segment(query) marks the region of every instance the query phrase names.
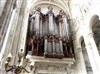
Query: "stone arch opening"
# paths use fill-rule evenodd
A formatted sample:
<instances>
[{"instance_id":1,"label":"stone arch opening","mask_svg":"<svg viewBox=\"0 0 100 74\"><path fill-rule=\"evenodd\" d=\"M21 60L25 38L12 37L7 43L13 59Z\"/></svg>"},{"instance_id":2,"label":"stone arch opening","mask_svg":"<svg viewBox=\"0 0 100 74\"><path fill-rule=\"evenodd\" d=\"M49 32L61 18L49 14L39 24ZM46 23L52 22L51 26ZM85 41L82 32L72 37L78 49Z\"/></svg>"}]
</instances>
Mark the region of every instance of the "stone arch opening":
<instances>
[{"instance_id":1,"label":"stone arch opening","mask_svg":"<svg viewBox=\"0 0 100 74\"><path fill-rule=\"evenodd\" d=\"M26 44L26 52L27 50L26 54L30 53L31 55L36 56L42 56L50 58L60 58L60 59L65 57L72 58L74 57L74 51L73 47L71 34L69 25L68 20L68 15L66 15L66 12L60 8L58 8L58 7L54 5L50 5L46 4L47 5L37 5L32 9L30 11L28 27L27 37Z\"/></svg>"},{"instance_id":2,"label":"stone arch opening","mask_svg":"<svg viewBox=\"0 0 100 74\"><path fill-rule=\"evenodd\" d=\"M93 32L95 42L99 51L100 51L100 23L99 16L98 15L94 15L91 20L90 27L91 25L92 34Z\"/></svg>"},{"instance_id":3,"label":"stone arch opening","mask_svg":"<svg viewBox=\"0 0 100 74\"><path fill-rule=\"evenodd\" d=\"M99 16L97 15L96 15L92 16L92 17L89 24L90 24L89 27L89 28L92 33L93 26L98 22L99 18Z\"/></svg>"}]
</instances>

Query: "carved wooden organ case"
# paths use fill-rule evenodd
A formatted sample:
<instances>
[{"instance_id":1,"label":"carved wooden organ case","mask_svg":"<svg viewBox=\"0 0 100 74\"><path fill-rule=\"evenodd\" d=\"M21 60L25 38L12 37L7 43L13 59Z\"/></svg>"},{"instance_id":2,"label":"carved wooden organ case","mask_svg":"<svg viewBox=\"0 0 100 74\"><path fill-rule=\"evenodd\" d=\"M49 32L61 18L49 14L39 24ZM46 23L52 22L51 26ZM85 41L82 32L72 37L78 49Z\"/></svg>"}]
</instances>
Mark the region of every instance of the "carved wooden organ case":
<instances>
[{"instance_id":1,"label":"carved wooden organ case","mask_svg":"<svg viewBox=\"0 0 100 74\"><path fill-rule=\"evenodd\" d=\"M31 13L29 17L28 30L27 34L26 47L26 54L30 51L31 51L31 55L39 56L43 56L47 58L60 58L69 57L73 57L74 55L72 40L70 29L68 22L67 16L63 10L59 10L59 14L55 16L55 14L53 12L53 8L50 6L47 7L48 10L46 14L44 14L41 12L41 8L39 7L35 7L35 10L32 15Z\"/></svg>"}]
</instances>

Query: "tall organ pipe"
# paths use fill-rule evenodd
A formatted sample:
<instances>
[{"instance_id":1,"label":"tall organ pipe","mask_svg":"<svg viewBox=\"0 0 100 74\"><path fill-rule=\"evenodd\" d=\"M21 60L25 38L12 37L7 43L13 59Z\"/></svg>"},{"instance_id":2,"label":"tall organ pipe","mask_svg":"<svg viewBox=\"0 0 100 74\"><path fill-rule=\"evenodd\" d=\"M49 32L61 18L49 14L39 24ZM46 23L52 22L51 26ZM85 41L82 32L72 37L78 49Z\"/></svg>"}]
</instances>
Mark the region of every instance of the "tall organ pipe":
<instances>
[{"instance_id":1,"label":"tall organ pipe","mask_svg":"<svg viewBox=\"0 0 100 74\"><path fill-rule=\"evenodd\" d=\"M53 37L52 45L53 43L53 55L57 54L56 53L55 45L55 41Z\"/></svg>"},{"instance_id":2,"label":"tall organ pipe","mask_svg":"<svg viewBox=\"0 0 100 74\"><path fill-rule=\"evenodd\" d=\"M59 39L60 47L61 54L63 54L63 47L61 39L60 41Z\"/></svg>"},{"instance_id":3,"label":"tall organ pipe","mask_svg":"<svg viewBox=\"0 0 100 74\"><path fill-rule=\"evenodd\" d=\"M44 55L47 54L47 38L45 38L44 42L45 40L44 45Z\"/></svg>"},{"instance_id":4,"label":"tall organ pipe","mask_svg":"<svg viewBox=\"0 0 100 74\"><path fill-rule=\"evenodd\" d=\"M34 26L34 21L33 17L31 18L30 29L29 27L30 32L30 36L34 35L33 34L33 32L34 28L33 30Z\"/></svg>"},{"instance_id":5,"label":"tall organ pipe","mask_svg":"<svg viewBox=\"0 0 100 74\"><path fill-rule=\"evenodd\" d=\"M59 22L59 34L61 38L63 37L63 33L62 24L63 23Z\"/></svg>"},{"instance_id":6,"label":"tall organ pipe","mask_svg":"<svg viewBox=\"0 0 100 74\"><path fill-rule=\"evenodd\" d=\"M43 28L42 23L42 18L40 18L40 30L39 28L40 33L40 37L44 36L42 35L43 33L42 34L43 30L42 26Z\"/></svg>"},{"instance_id":7,"label":"tall organ pipe","mask_svg":"<svg viewBox=\"0 0 100 74\"><path fill-rule=\"evenodd\" d=\"M67 22L67 18L66 15L62 15L64 16L61 18L63 18L63 22L65 29L65 35L66 33L68 40L69 38L69 27Z\"/></svg>"},{"instance_id":8,"label":"tall organ pipe","mask_svg":"<svg viewBox=\"0 0 100 74\"><path fill-rule=\"evenodd\" d=\"M39 36L39 30L40 18L39 12L38 11L36 12L35 21L36 32L36 36Z\"/></svg>"},{"instance_id":9,"label":"tall organ pipe","mask_svg":"<svg viewBox=\"0 0 100 74\"><path fill-rule=\"evenodd\" d=\"M54 29L53 18L53 14L51 12L49 15L49 33L52 34L54 33Z\"/></svg>"}]
</instances>

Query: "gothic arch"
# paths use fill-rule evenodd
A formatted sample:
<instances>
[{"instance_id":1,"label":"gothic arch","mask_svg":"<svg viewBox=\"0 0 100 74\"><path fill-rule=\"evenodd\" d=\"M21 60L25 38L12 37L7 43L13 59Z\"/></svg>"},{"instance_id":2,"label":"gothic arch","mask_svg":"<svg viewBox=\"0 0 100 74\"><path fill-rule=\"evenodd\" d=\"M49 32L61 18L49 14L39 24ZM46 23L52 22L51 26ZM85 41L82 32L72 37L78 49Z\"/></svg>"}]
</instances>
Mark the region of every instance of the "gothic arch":
<instances>
[{"instance_id":1,"label":"gothic arch","mask_svg":"<svg viewBox=\"0 0 100 74\"><path fill-rule=\"evenodd\" d=\"M99 19L99 16L97 15L93 15L90 20L89 27L89 28L92 33L92 29L94 25L95 24L96 24Z\"/></svg>"},{"instance_id":2,"label":"gothic arch","mask_svg":"<svg viewBox=\"0 0 100 74\"><path fill-rule=\"evenodd\" d=\"M42 1L38 2L33 2L30 8L30 12L32 8L33 9L35 6L47 4L48 6L51 5L59 8L63 10L65 10L63 11L67 14L65 15L68 15L68 17L70 17L70 13L68 9L68 8L61 4L55 3L57 2L45 1Z\"/></svg>"},{"instance_id":3,"label":"gothic arch","mask_svg":"<svg viewBox=\"0 0 100 74\"><path fill-rule=\"evenodd\" d=\"M99 16L98 15L94 15L91 20L90 23L90 29L94 36L94 39L97 46L100 51L100 23Z\"/></svg>"}]
</instances>

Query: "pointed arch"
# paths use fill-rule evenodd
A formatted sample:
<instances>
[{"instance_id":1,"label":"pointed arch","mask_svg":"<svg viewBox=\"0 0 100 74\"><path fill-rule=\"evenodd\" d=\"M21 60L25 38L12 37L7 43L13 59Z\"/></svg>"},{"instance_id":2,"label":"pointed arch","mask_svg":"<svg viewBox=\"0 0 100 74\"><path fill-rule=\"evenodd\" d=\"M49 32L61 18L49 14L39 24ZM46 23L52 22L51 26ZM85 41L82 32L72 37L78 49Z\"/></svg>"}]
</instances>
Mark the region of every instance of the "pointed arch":
<instances>
[{"instance_id":1,"label":"pointed arch","mask_svg":"<svg viewBox=\"0 0 100 74\"><path fill-rule=\"evenodd\" d=\"M94 26L98 21L99 20L99 16L97 15L93 15L91 19L90 18L89 28L91 31L91 33Z\"/></svg>"},{"instance_id":2,"label":"pointed arch","mask_svg":"<svg viewBox=\"0 0 100 74\"><path fill-rule=\"evenodd\" d=\"M68 7L67 9L64 5L60 4L50 1L41 1L39 2L33 2L31 5L30 10L34 8L35 6L40 5L49 4L47 5L52 5L61 9L65 11L65 12L70 18L70 13L68 9Z\"/></svg>"}]
</instances>

